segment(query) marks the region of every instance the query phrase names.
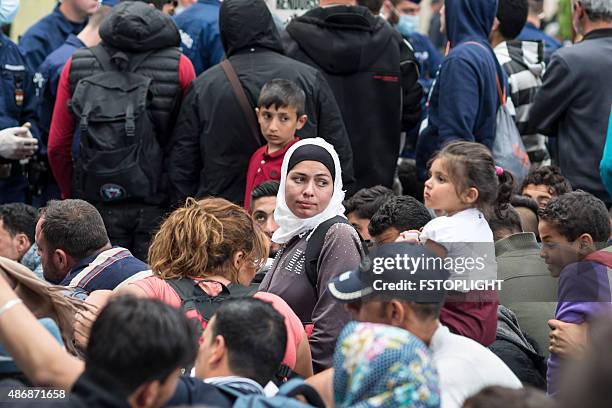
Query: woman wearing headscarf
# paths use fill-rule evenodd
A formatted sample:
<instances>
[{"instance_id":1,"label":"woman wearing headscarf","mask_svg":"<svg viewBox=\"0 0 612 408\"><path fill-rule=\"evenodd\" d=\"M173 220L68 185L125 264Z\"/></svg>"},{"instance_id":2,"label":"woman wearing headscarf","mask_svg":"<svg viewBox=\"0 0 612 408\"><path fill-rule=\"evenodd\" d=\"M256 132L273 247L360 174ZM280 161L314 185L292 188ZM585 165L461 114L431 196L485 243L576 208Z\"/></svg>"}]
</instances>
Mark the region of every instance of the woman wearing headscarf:
<instances>
[{"instance_id":1,"label":"woman wearing headscarf","mask_svg":"<svg viewBox=\"0 0 612 408\"><path fill-rule=\"evenodd\" d=\"M350 322L345 328L339 337L334 358L334 377L333 382L335 406L340 408L361 407L395 408L400 407L423 408L436 408L440 406L440 400L437 374L427 347L416 337L406 330L386 325Z\"/></svg>"},{"instance_id":2,"label":"woman wearing headscarf","mask_svg":"<svg viewBox=\"0 0 612 408\"><path fill-rule=\"evenodd\" d=\"M350 317L341 304L335 301L328 292L327 283L334 277L359 266L363 253L359 237L354 229L344 218L342 175L338 156L333 147L321 138L308 138L293 145L286 153L281 168L281 178L274 217L279 229L273 234L272 241L282 245L270 269L260 285L260 290L274 293L284 299L307 327L312 329L309 339L312 355L314 372L318 372L331 367L334 348L338 334ZM326 230L316 266L316 275L308 277L306 254L310 240L318 226L332 219L332 225Z\"/></svg>"}]
</instances>

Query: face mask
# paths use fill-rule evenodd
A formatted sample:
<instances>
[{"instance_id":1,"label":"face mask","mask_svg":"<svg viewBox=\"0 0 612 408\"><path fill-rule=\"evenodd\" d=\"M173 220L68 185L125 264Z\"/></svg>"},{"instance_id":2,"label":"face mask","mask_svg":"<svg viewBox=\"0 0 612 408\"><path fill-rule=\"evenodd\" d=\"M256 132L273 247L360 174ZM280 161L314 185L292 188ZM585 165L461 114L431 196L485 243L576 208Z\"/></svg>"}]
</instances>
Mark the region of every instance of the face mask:
<instances>
[{"instance_id":1,"label":"face mask","mask_svg":"<svg viewBox=\"0 0 612 408\"><path fill-rule=\"evenodd\" d=\"M414 33L417 29L419 24L419 20L420 20L418 15L399 15L399 21L396 27L401 34L406 37Z\"/></svg>"},{"instance_id":2,"label":"face mask","mask_svg":"<svg viewBox=\"0 0 612 408\"><path fill-rule=\"evenodd\" d=\"M3 25L12 23L18 11L20 0L0 0L0 26Z\"/></svg>"}]
</instances>

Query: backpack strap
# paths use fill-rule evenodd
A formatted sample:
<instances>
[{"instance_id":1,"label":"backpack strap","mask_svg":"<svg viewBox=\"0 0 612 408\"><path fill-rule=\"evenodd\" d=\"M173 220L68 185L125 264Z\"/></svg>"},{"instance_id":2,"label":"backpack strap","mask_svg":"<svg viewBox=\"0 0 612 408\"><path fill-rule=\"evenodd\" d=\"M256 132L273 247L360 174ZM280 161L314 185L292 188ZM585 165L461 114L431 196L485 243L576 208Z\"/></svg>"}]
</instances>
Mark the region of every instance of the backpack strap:
<instances>
[{"instance_id":1,"label":"backpack strap","mask_svg":"<svg viewBox=\"0 0 612 408\"><path fill-rule=\"evenodd\" d=\"M157 50L151 50L141 53L128 55L121 51L119 51L111 55L107 49L101 44L97 45L97 46L90 48L90 50L101 66L104 71L118 71L119 67L113 62L113 56L120 55L122 60L129 61L129 69L126 71L135 72L144 61Z\"/></svg>"},{"instance_id":2,"label":"backpack strap","mask_svg":"<svg viewBox=\"0 0 612 408\"><path fill-rule=\"evenodd\" d=\"M318 278L318 262L325 239L325 237L328 231L334 224L339 223L350 224L347 219L342 216L336 216L318 225L308 240L305 255L305 269L306 275L311 285L316 291Z\"/></svg>"},{"instance_id":3,"label":"backpack strap","mask_svg":"<svg viewBox=\"0 0 612 408\"><path fill-rule=\"evenodd\" d=\"M281 396L285 396L291 398L301 395L305 397L308 403L312 406L319 408L325 408L325 404L317 391L313 387L306 383L300 378L296 378L288 381L280 387L277 395Z\"/></svg>"},{"instance_id":4,"label":"backpack strap","mask_svg":"<svg viewBox=\"0 0 612 408\"><path fill-rule=\"evenodd\" d=\"M104 71L116 71L117 67L112 63L110 54L108 52L101 44L97 45L97 46L90 48L91 52L98 61Z\"/></svg>"},{"instance_id":5,"label":"backpack strap","mask_svg":"<svg viewBox=\"0 0 612 408\"><path fill-rule=\"evenodd\" d=\"M223 294L223 291L229 295L229 290L224 285L222 294L215 297L212 297L202 290L198 283L188 278L182 278L180 279L173 279L165 281L176 291L181 300L181 308L185 313L192 310L196 310L200 315L204 321L208 322L221 305L221 301L226 298Z\"/></svg>"},{"instance_id":6,"label":"backpack strap","mask_svg":"<svg viewBox=\"0 0 612 408\"><path fill-rule=\"evenodd\" d=\"M497 88L499 100L501 105L504 106L506 105L507 97L507 93L505 88L502 90L499 74L496 69L496 76ZM488 51L488 49L483 45L475 41L468 41L463 44L477 45ZM500 66L499 65L496 54L495 56L494 54L494 60L496 64L496 66Z\"/></svg>"},{"instance_id":7,"label":"backpack strap","mask_svg":"<svg viewBox=\"0 0 612 408\"><path fill-rule=\"evenodd\" d=\"M258 289L251 286L247 287L237 284L231 284L228 286L223 285L222 292L217 296L211 297L200 287L198 282L188 278L166 280L167 283L174 289L181 300L181 308L185 313L191 310L196 310L200 315L204 321L208 322L216 312L224 300L232 298L251 297Z\"/></svg>"},{"instance_id":8,"label":"backpack strap","mask_svg":"<svg viewBox=\"0 0 612 408\"><path fill-rule=\"evenodd\" d=\"M251 131L252 135L256 142L258 147L262 145L259 128L253 107L250 103L242 85L231 63L228 59L224 59L220 65L228 79L235 95L242 109Z\"/></svg>"}]
</instances>

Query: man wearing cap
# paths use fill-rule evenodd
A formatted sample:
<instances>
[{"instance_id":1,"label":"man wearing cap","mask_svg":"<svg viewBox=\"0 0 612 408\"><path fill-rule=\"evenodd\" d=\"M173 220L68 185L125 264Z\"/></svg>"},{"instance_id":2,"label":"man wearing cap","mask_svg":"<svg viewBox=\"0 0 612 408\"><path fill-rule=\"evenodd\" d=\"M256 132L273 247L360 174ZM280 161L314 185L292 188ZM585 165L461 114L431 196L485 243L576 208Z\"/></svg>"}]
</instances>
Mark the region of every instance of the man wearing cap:
<instances>
[{"instance_id":1,"label":"man wearing cap","mask_svg":"<svg viewBox=\"0 0 612 408\"><path fill-rule=\"evenodd\" d=\"M354 320L392 325L409 331L420 339L430 348L439 375L441 395L441 408L461 407L465 399L487 386L496 385L512 388L522 388L521 382L503 362L489 350L473 340L452 333L439 322L440 310L444 302L445 292L441 290L427 290L427 283L446 280L450 274L441 268L436 256L424 247L405 243L382 244L370 253L369 261L362 264L359 270L344 273L328 284L329 293L337 300L346 304ZM378 290L384 287L393 289L393 286L410 288L405 290Z\"/></svg>"}]
</instances>

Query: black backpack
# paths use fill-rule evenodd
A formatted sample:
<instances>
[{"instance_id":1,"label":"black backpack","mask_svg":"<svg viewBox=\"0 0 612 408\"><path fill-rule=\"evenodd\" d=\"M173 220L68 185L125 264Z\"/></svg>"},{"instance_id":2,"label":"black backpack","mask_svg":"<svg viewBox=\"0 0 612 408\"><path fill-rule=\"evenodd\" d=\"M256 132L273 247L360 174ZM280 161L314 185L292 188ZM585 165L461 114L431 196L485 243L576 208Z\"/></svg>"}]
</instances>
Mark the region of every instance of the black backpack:
<instances>
[{"instance_id":1,"label":"black backpack","mask_svg":"<svg viewBox=\"0 0 612 408\"><path fill-rule=\"evenodd\" d=\"M194 309L207 324L222 304L226 300L253 296L258 290L258 286L252 285L247 287L237 284L223 285L223 290L218 296L212 297L202 290L198 283L189 278L171 279L166 281L175 291L181 300L181 310L186 314ZM282 362L273 381L278 385L290 378L298 376L293 370Z\"/></svg>"},{"instance_id":2,"label":"black backpack","mask_svg":"<svg viewBox=\"0 0 612 408\"><path fill-rule=\"evenodd\" d=\"M318 281L318 263L321 251L324 243L325 237L329 229L335 224L340 223L351 225L345 217L341 216L336 216L318 225L312 234L308 241L305 253L305 269L306 275L311 285L317 293Z\"/></svg>"},{"instance_id":3,"label":"black backpack","mask_svg":"<svg viewBox=\"0 0 612 408\"><path fill-rule=\"evenodd\" d=\"M112 57L103 46L99 45L90 49L104 71L82 79L77 84L70 103L70 109L77 119L80 136L80 153L75 165L74 187L78 196L92 202L108 202L129 199L145 199L155 195L158 191L162 172L163 152L156 136L156 129L150 111L150 106L153 96L151 89L152 78L134 72L140 64L155 51L129 56L122 52L116 52ZM116 62L125 67L122 71Z\"/></svg>"}]
</instances>

